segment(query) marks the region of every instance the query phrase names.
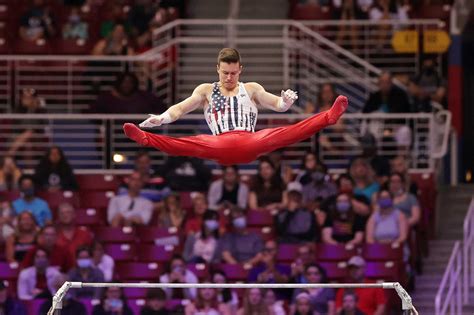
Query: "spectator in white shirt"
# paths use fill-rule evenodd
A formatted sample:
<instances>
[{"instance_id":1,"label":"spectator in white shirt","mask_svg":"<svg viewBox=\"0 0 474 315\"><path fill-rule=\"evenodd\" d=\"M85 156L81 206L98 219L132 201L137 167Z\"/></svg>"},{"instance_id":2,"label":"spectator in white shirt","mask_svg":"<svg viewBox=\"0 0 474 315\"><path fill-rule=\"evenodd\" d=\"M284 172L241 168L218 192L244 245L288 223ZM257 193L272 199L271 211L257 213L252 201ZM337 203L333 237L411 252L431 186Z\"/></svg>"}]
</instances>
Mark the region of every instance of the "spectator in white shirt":
<instances>
[{"instance_id":1,"label":"spectator in white shirt","mask_svg":"<svg viewBox=\"0 0 474 315\"><path fill-rule=\"evenodd\" d=\"M102 271L104 278L106 282L110 282L113 276L114 268L115 263L112 257L104 253L104 249L102 244L97 241L92 244L91 250L92 252L92 259L94 266L98 267Z\"/></svg>"},{"instance_id":2,"label":"spectator in white shirt","mask_svg":"<svg viewBox=\"0 0 474 315\"><path fill-rule=\"evenodd\" d=\"M22 270L19 275L18 284L18 297L22 300L31 300L37 298L49 298L55 293L54 284L54 280L60 273L57 267L49 267L49 259L46 250L39 248L36 251L34 259L34 266L29 267Z\"/></svg>"},{"instance_id":3,"label":"spectator in white shirt","mask_svg":"<svg viewBox=\"0 0 474 315\"><path fill-rule=\"evenodd\" d=\"M128 177L128 194L125 195L115 196L110 200L108 207L108 222L114 227L140 225L146 225L149 223L152 216L153 206L152 202L140 196L140 191L144 184L139 173L135 172Z\"/></svg>"},{"instance_id":4,"label":"spectator in white shirt","mask_svg":"<svg viewBox=\"0 0 474 315\"><path fill-rule=\"evenodd\" d=\"M239 173L237 166L233 165L231 166L224 166L222 170L223 172L222 178L212 182L209 190L208 197L209 208L215 210L219 208L223 203L227 202L237 206L243 209L247 209L247 204L249 192L248 186L244 183L240 182Z\"/></svg>"}]
</instances>

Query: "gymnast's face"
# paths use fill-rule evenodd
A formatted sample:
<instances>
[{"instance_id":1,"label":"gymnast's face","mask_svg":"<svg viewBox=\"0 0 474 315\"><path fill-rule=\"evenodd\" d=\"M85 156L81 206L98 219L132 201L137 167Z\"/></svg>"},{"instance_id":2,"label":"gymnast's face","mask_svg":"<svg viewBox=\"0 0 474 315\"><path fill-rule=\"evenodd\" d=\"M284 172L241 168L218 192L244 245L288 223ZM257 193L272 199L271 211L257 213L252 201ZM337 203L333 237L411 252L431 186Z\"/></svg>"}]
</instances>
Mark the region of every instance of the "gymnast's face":
<instances>
[{"instance_id":1,"label":"gymnast's face","mask_svg":"<svg viewBox=\"0 0 474 315\"><path fill-rule=\"evenodd\" d=\"M219 81L222 87L230 91L234 89L237 85L242 68L241 63L230 63L220 62L217 66L217 71L219 75Z\"/></svg>"}]
</instances>

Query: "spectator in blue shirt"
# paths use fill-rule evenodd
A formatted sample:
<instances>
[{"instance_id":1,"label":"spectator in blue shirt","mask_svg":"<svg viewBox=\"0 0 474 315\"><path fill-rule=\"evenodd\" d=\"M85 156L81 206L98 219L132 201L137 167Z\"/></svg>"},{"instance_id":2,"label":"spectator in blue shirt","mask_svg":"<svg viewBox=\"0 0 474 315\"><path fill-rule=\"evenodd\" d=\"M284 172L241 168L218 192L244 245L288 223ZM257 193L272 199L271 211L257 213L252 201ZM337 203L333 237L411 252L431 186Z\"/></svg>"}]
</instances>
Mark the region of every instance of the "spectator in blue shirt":
<instances>
[{"instance_id":1,"label":"spectator in blue shirt","mask_svg":"<svg viewBox=\"0 0 474 315\"><path fill-rule=\"evenodd\" d=\"M13 201L12 205L16 215L17 215L25 211L30 211L34 216L39 226L42 227L47 223L50 223L52 220L52 215L49 206L46 201L40 198L35 196L35 189L34 182L32 177L27 175L23 175L19 181L19 185L21 193L21 197Z\"/></svg>"}]
</instances>

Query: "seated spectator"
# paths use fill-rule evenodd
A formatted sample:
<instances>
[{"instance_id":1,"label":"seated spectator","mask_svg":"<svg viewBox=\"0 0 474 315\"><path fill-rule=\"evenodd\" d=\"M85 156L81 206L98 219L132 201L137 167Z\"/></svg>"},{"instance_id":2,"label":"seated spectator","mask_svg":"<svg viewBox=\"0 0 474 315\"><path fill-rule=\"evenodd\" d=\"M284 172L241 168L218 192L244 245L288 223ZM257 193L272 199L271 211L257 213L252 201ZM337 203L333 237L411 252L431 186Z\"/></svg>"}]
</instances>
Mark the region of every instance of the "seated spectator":
<instances>
[{"instance_id":1,"label":"seated spectator","mask_svg":"<svg viewBox=\"0 0 474 315\"><path fill-rule=\"evenodd\" d=\"M376 137L372 133L368 132L363 135L359 140L362 151L360 158L364 159L368 162L371 167L373 171L375 176L375 180L381 185L385 183L388 179L390 166L389 156L383 155L379 155ZM396 146L389 144L391 143L395 143L396 140L392 137L393 133L392 130L386 129L382 137L380 142L386 142L379 149L383 151L393 152L397 150ZM407 128L409 127L403 126Z\"/></svg>"},{"instance_id":2,"label":"seated spectator","mask_svg":"<svg viewBox=\"0 0 474 315\"><path fill-rule=\"evenodd\" d=\"M446 107L447 99L446 101L447 92L446 85L445 81L439 72L436 63L435 59L431 58L427 58L423 60L422 68L416 80L417 80L421 89L422 95L425 95L430 98L434 101Z\"/></svg>"},{"instance_id":3,"label":"seated spectator","mask_svg":"<svg viewBox=\"0 0 474 315\"><path fill-rule=\"evenodd\" d=\"M266 156L270 160L273 165L275 170L275 174L278 174L285 185L286 185L292 181L293 177L293 171L290 165L286 164L284 160L283 161L284 152L284 148L281 148L271 152Z\"/></svg>"},{"instance_id":4,"label":"seated spectator","mask_svg":"<svg viewBox=\"0 0 474 315\"><path fill-rule=\"evenodd\" d=\"M22 263L22 267L27 267L32 265L34 261L35 254L38 248L41 248L47 252L48 257L49 261L49 265L55 267L59 267L61 272L65 273L69 271L74 265L74 260L70 253L68 248L62 246L57 243L57 234L56 230L54 226L50 224L44 226L41 230L37 239L37 245L28 251L25 256Z\"/></svg>"},{"instance_id":5,"label":"seated spectator","mask_svg":"<svg viewBox=\"0 0 474 315\"><path fill-rule=\"evenodd\" d=\"M68 272L68 277L69 281L78 282L90 282L88 283L97 282L104 282L104 276L101 270L93 265L92 254L90 247L79 247L76 252L76 266ZM94 298L99 299L101 294L101 288L86 287L85 287L71 291L72 295L77 298Z\"/></svg>"},{"instance_id":6,"label":"seated spectator","mask_svg":"<svg viewBox=\"0 0 474 315\"><path fill-rule=\"evenodd\" d=\"M52 146L41 159L35 169L34 180L35 178L36 187L40 190L56 191L61 190L78 190L78 186L72 168L66 158L61 148L57 146Z\"/></svg>"},{"instance_id":7,"label":"seated spectator","mask_svg":"<svg viewBox=\"0 0 474 315\"><path fill-rule=\"evenodd\" d=\"M217 212L213 210L208 210L203 214L200 232L188 234L184 248L183 257L187 263L207 263L216 262L218 258L218 254L217 247L219 235L219 216Z\"/></svg>"},{"instance_id":8,"label":"seated spectator","mask_svg":"<svg viewBox=\"0 0 474 315\"><path fill-rule=\"evenodd\" d=\"M100 94L92 106L92 111L96 113L110 113L133 114L155 112L164 112L167 108L157 96L150 92L140 90L138 78L133 72L124 72L119 74L118 74L115 82L111 90Z\"/></svg>"},{"instance_id":9,"label":"seated spectator","mask_svg":"<svg viewBox=\"0 0 474 315\"><path fill-rule=\"evenodd\" d=\"M305 290L298 289L294 291L295 301L297 301L297 296L303 293L307 293L311 307L316 313L323 314L335 314L335 293L334 289L328 288L314 288ZM305 267L305 283L327 283L326 273L322 267L315 263L311 263Z\"/></svg>"},{"instance_id":10,"label":"seated spectator","mask_svg":"<svg viewBox=\"0 0 474 315\"><path fill-rule=\"evenodd\" d=\"M363 244L366 219L355 212L352 205L350 195L344 194L339 194L336 199L336 202L332 206L327 216L323 226L322 235L323 242L327 244L345 244L355 246Z\"/></svg>"},{"instance_id":11,"label":"seated spectator","mask_svg":"<svg viewBox=\"0 0 474 315\"><path fill-rule=\"evenodd\" d=\"M350 175L346 173L347 174L341 174L336 181L336 184L339 192L347 195L350 197L352 208L356 214L361 216L366 217L371 214L370 201L368 198L363 195L354 195L354 181ZM328 200L328 204L335 202L336 196L330 200Z\"/></svg>"},{"instance_id":12,"label":"seated spectator","mask_svg":"<svg viewBox=\"0 0 474 315\"><path fill-rule=\"evenodd\" d=\"M355 196L359 195L363 196L372 202L373 195L379 190L380 186L374 179L375 174L374 171L370 165L367 160L360 158L356 158L352 163L350 167L350 176L354 181L355 187L353 192Z\"/></svg>"},{"instance_id":13,"label":"seated spectator","mask_svg":"<svg viewBox=\"0 0 474 315\"><path fill-rule=\"evenodd\" d=\"M379 90L375 92L371 93L363 109L364 113L378 112L389 113L406 113L410 112L410 107L407 94L400 88L393 84L391 74L388 72L384 72L380 75L378 84L379 86Z\"/></svg>"},{"instance_id":14,"label":"seated spectator","mask_svg":"<svg viewBox=\"0 0 474 315\"><path fill-rule=\"evenodd\" d=\"M23 212L27 211L31 212L34 216L36 221L40 227L44 227L46 223L51 223L52 218L52 214L49 206L46 201L40 198L35 196L35 186L34 182L33 177L27 175L23 175L19 181L19 185L21 193L21 197L12 202L12 206L14 210L16 215L18 215Z\"/></svg>"},{"instance_id":15,"label":"seated spectator","mask_svg":"<svg viewBox=\"0 0 474 315\"><path fill-rule=\"evenodd\" d=\"M109 315L113 314L128 315L133 315L133 312L128 305L126 298L123 293L122 289L117 287L108 287L103 291L100 303L101 304L95 305L92 311L92 315Z\"/></svg>"},{"instance_id":16,"label":"seated spectator","mask_svg":"<svg viewBox=\"0 0 474 315\"><path fill-rule=\"evenodd\" d=\"M159 279L160 283L199 283L198 279L194 273L186 268L185 262L182 256L178 255L174 255L171 260L169 264L167 272L165 274L161 275ZM164 289L166 293L167 299L190 299L192 300L196 298L197 292L197 288L175 289L168 289Z\"/></svg>"},{"instance_id":17,"label":"seated spectator","mask_svg":"<svg viewBox=\"0 0 474 315\"><path fill-rule=\"evenodd\" d=\"M231 217L233 228L232 232L228 232L220 239L219 244L222 261L229 264L234 264L241 263L253 265L260 261L260 254L264 247L263 239L258 235L252 232L248 231L246 219L244 211L236 207L231 213Z\"/></svg>"},{"instance_id":18,"label":"seated spectator","mask_svg":"<svg viewBox=\"0 0 474 315\"><path fill-rule=\"evenodd\" d=\"M210 209L216 210L223 206L224 203L228 203L246 210L247 206L249 189L245 183L240 182L238 166L233 166L226 166L222 167L222 178L212 182L208 194L208 201Z\"/></svg>"},{"instance_id":19,"label":"seated spectator","mask_svg":"<svg viewBox=\"0 0 474 315\"><path fill-rule=\"evenodd\" d=\"M205 165L201 159L186 157L168 157L162 169L165 179L170 185L171 191L207 191L212 177L211 171L209 167Z\"/></svg>"},{"instance_id":20,"label":"seated spectator","mask_svg":"<svg viewBox=\"0 0 474 315\"><path fill-rule=\"evenodd\" d=\"M100 29L100 35L103 39L109 36L113 33L115 26L119 25L123 25L125 33L130 34L130 26L126 20L126 11L124 7L124 3L118 2L101 2L105 7L106 13L104 17L101 22Z\"/></svg>"},{"instance_id":21,"label":"seated spectator","mask_svg":"<svg viewBox=\"0 0 474 315\"><path fill-rule=\"evenodd\" d=\"M181 207L180 200L180 196L177 194L171 194L165 198L163 208L159 215L158 220L158 226L165 228L169 228L173 227L179 229L183 227L185 221L186 215L186 211Z\"/></svg>"},{"instance_id":22,"label":"seated spectator","mask_svg":"<svg viewBox=\"0 0 474 315\"><path fill-rule=\"evenodd\" d=\"M121 56L134 55L134 50L129 40L125 30L125 24L118 23L113 26L112 32L103 39L99 40L95 45L92 51L92 55L99 56Z\"/></svg>"},{"instance_id":23,"label":"seated spectator","mask_svg":"<svg viewBox=\"0 0 474 315\"><path fill-rule=\"evenodd\" d=\"M62 302L61 315L87 315L87 311L84 305L70 294L67 294L63 297ZM68 282L67 275L60 274L55 277L53 284L55 291L59 290L66 280ZM40 306L39 315L46 315L51 307L52 303L52 299L48 299ZM70 290L71 293L74 290Z\"/></svg>"},{"instance_id":24,"label":"seated spectator","mask_svg":"<svg viewBox=\"0 0 474 315\"><path fill-rule=\"evenodd\" d=\"M104 249L102 243L96 240L91 246L92 258L92 262L94 266L101 270L104 276L104 280L107 282L111 281L113 276L114 268L115 263L112 257L104 253Z\"/></svg>"},{"instance_id":25,"label":"seated spectator","mask_svg":"<svg viewBox=\"0 0 474 315\"><path fill-rule=\"evenodd\" d=\"M79 7L73 6L70 12L66 23L63 25L62 34L63 39L87 40L89 36L88 32L89 32L88 28L89 26L87 22L82 20Z\"/></svg>"},{"instance_id":26,"label":"seated spectator","mask_svg":"<svg viewBox=\"0 0 474 315\"><path fill-rule=\"evenodd\" d=\"M305 153L305 155L303 158L301 166L299 170L295 179L295 182L299 182L301 186L305 185L312 181L312 175L316 170L318 166L322 163L316 153L310 151L310 152Z\"/></svg>"},{"instance_id":27,"label":"seated spectator","mask_svg":"<svg viewBox=\"0 0 474 315\"><path fill-rule=\"evenodd\" d=\"M215 314L226 315L232 314L228 306L224 303L218 303L217 293L216 289L210 288L202 288L198 290L197 298L195 302L192 302L186 305L185 311L185 315Z\"/></svg>"},{"instance_id":28,"label":"seated spectator","mask_svg":"<svg viewBox=\"0 0 474 315\"><path fill-rule=\"evenodd\" d=\"M409 166L408 168L408 163L407 159L403 156L399 155L400 156L397 156L391 160L391 173L399 173L403 175L405 179L405 185L404 190L416 196L418 195L418 187L416 183L412 181L411 180L410 175L408 172Z\"/></svg>"},{"instance_id":29,"label":"seated spectator","mask_svg":"<svg viewBox=\"0 0 474 315\"><path fill-rule=\"evenodd\" d=\"M31 212L26 211L17 216L17 225L13 234L11 234L6 238L5 247L5 254L7 262L12 263L21 263L23 260L27 252L35 246L36 240L38 233L38 227L36 223L35 219Z\"/></svg>"},{"instance_id":30,"label":"seated spectator","mask_svg":"<svg viewBox=\"0 0 474 315\"><path fill-rule=\"evenodd\" d=\"M303 291L304 292L299 293L295 298L294 307L293 305L294 310L291 315L310 315L314 314L314 310L310 302L310 298L309 294Z\"/></svg>"},{"instance_id":31,"label":"seated spectator","mask_svg":"<svg viewBox=\"0 0 474 315\"><path fill-rule=\"evenodd\" d=\"M114 227L141 225L149 225L153 211L153 204L147 199L140 196L140 191L144 184L140 175L136 171L128 177L128 195L123 195L115 196L110 199L107 211L107 216L109 224Z\"/></svg>"},{"instance_id":32,"label":"seated spectator","mask_svg":"<svg viewBox=\"0 0 474 315\"><path fill-rule=\"evenodd\" d=\"M310 205L317 200L321 202L337 194L337 190L336 186L327 173L327 169L324 164L318 163L319 164L315 167L315 171L311 173L310 181L303 186L302 191L303 203L306 205Z\"/></svg>"},{"instance_id":33,"label":"seated spectator","mask_svg":"<svg viewBox=\"0 0 474 315\"><path fill-rule=\"evenodd\" d=\"M22 174L21 170L18 168L13 158L9 156L4 156L6 157L0 158L0 191L10 191L17 190L18 186L19 180Z\"/></svg>"},{"instance_id":34,"label":"seated spectator","mask_svg":"<svg viewBox=\"0 0 474 315\"><path fill-rule=\"evenodd\" d=\"M27 315L27 310L24 304L12 296L8 289L6 282L0 280L0 314L9 315Z\"/></svg>"},{"instance_id":35,"label":"seated spectator","mask_svg":"<svg viewBox=\"0 0 474 315\"><path fill-rule=\"evenodd\" d=\"M264 315L273 315L272 309L265 302L263 298L263 291L258 288L252 288L246 290L244 295L243 302L243 306L237 311L237 315L250 315L248 314L257 315L255 314Z\"/></svg>"},{"instance_id":36,"label":"seated spectator","mask_svg":"<svg viewBox=\"0 0 474 315\"><path fill-rule=\"evenodd\" d=\"M284 301L282 300L277 300L277 297L275 292L273 289L269 289L264 292L264 301L266 305L270 308L273 315L286 315L286 312L284 306Z\"/></svg>"},{"instance_id":37,"label":"seated spectator","mask_svg":"<svg viewBox=\"0 0 474 315\"><path fill-rule=\"evenodd\" d=\"M342 308L338 313L338 315L366 315L358 308L357 307L357 295L352 291L348 289L346 289L344 294L342 302Z\"/></svg>"},{"instance_id":38,"label":"seated spectator","mask_svg":"<svg viewBox=\"0 0 474 315\"><path fill-rule=\"evenodd\" d=\"M12 211L10 205L7 201L0 201L0 247L1 247L6 243L7 239L15 233L15 231L13 223Z\"/></svg>"},{"instance_id":39,"label":"seated spectator","mask_svg":"<svg viewBox=\"0 0 474 315\"><path fill-rule=\"evenodd\" d=\"M333 85L329 83L328 83L321 85L318 96L318 101L317 106L318 104L317 112L322 112L330 109L332 106L337 96L335 89Z\"/></svg>"},{"instance_id":40,"label":"seated spectator","mask_svg":"<svg viewBox=\"0 0 474 315\"><path fill-rule=\"evenodd\" d=\"M386 308L386 299L384 290L380 288L357 288L349 291L356 294L357 300L357 307L364 315L378 315L385 314ZM366 262L361 256L354 256L348 261L349 275L348 283L372 283L374 282L365 278ZM343 298L347 289L339 289L336 295L336 308L338 312L342 310L343 304Z\"/></svg>"},{"instance_id":41,"label":"seated spectator","mask_svg":"<svg viewBox=\"0 0 474 315\"><path fill-rule=\"evenodd\" d=\"M286 243L298 243L311 242L319 239L319 235L320 231L317 225L316 218L314 212L310 211L306 208L302 206L302 197L301 193L295 190L293 190L287 193L287 206L275 216L275 226L279 242Z\"/></svg>"},{"instance_id":42,"label":"seated spectator","mask_svg":"<svg viewBox=\"0 0 474 315\"><path fill-rule=\"evenodd\" d=\"M149 26L153 19L156 18L157 13L160 9L159 4L150 0L141 0L137 1L133 4L128 12L128 16L127 17L128 23L131 27L131 34L134 36L140 36L149 30Z\"/></svg>"},{"instance_id":43,"label":"seated spectator","mask_svg":"<svg viewBox=\"0 0 474 315\"><path fill-rule=\"evenodd\" d=\"M192 200L193 208L192 213L186 220L184 228L184 232L187 234L191 234L198 233L201 229L203 221L203 217L205 213L208 209L207 201L205 195L201 193L194 193L192 196Z\"/></svg>"},{"instance_id":44,"label":"seated spectator","mask_svg":"<svg viewBox=\"0 0 474 315\"><path fill-rule=\"evenodd\" d=\"M254 179L253 186L249 195L249 207L252 209L256 209L263 208L267 210L277 209L281 207L283 202L285 185L276 168L269 158L265 157L259 158L258 172Z\"/></svg>"},{"instance_id":45,"label":"seated spectator","mask_svg":"<svg viewBox=\"0 0 474 315\"><path fill-rule=\"evenodd\" d=\"M166 309L166 294L163 289L159 288L152 288L147 290L145 304L140 311L140 315L170 315L173 313Z\"/></svg>"},{"instance_id":46,"label":"seated spectator","mask_svg":"<svg viewBox=\"0 0 474 315\"><path fill-rule=\"evenodd\" d=\"M33 0L32 7L21 16L20 21L20 26L19 35L23 40L34 41L41 39L45 39L52 38L56 32L54 24L53 17L51 14L50 9L46 7L45 0Z\"/></svg>"},{"instance_id":47,"label":"seated spectator","mask_svg":"<svg viewBox=\"0 0 474 315\"><path fill-rule=\"evenodd\" d=\"M24 269L20 272L18 280L18 297L23 300L30 300L40 298L52 298L52 296L55 292L54 283L54 279L60 274L59 270L55 267L50 266L48 259L48 255L46 249L39 248L35 251L34 260L34 265Z\"/></svg>"},{"instance_id":48,"label":"seated spectator","mask_svg":"<svg viewBox=\"0 0 474 315\"><path fill-rule=\"evenodd\" d=\"M261 252L260 259L255 267L252 268L249 273L248 279L250 283L287 283L289 278L290 272L290 268L287 266L282 264L278 264L276 260L276 256L278 252L278 246L276 242L272 240L268 240L265 244L263 251Z\"/></svg>"},{"instance_id":49,"label":"seated spectator","mask_svg":"<svg viewBox=\"0 0 474 315\"><path fill-rule=\"evenodd\" d=\"M393 197L387 189L382 189L377 195L377 204L375 212L370 217L367 223L366 230L366 242L370 244L373 243L388 243L394 246L402 246L407 239L408 235L408 225L406 216L401 211L394 207L393 202Z\"/></svg>"},{"instance_id":50,"label":"seated spectator","mask_svg":"<svg viewBox=\"0 0 474 315\"><path fill-rule=\"evenodd\" d=\"M433 109L429 95L424 94L422 89L419 84L416 78L410 78L408 83L407 90L408 95L410 104L410 111L415 113L422 112L432 112Z\"/></svg>"},{"instance_id":51,"label":"seated spectator","mask_svg":"<svg viewBox=\"0 0 474 315\"><path fill-rule=\"evenodd\" d=\"M92 241L92 235L88 228L84 227L78 227L75 222L75 218L76 216L74 207L68 203L63 203L59 205L57 215L57 225L56 225L58 237L57 243L61 246L68 248L70 253L75 260L75 254L77 249L82 246L91 245Z\"/></svg>"},{"instance_id":52,"label":"seated spectator","mask_svg":"<svg viewBox=\"0 0 474 315\"><path fill-rule=\"evenodd\" d=\"M238 296L236 292L228 288L217 288L217 299L219 303L223 303L228 305L231 311L234 315L238 308L239 304L239 300ZM223 284L227 283L227 281L225 273L219 270L214 270L211 274L211 279L212 283Z\"/></svg>"},{"instance_id":53,"label":"seated spectator","mask_svg":"<svg viewBox=\"0 0 474 315\"><path fill-rule=\"evenodd\" d=\"M389 190L393 196L393 206L399 210L406 215L407 220L409 227L413 227L418 224L421 218L421 210L416 196L404 190L406 186L405 180L403 175L399 173L392 173L389 179Z\"/></svg>"},{"instance_id":54,"label":"seated spectator","mask_svg":"<svg viewBox=\"0 0 474 315\"><path fill-rule=\"evenodd\" d=\"M315 259L314 247L309 244L299 246L298 250L298 254L294 261L291 265L291 272L290 283L305 283L305 266L309 265L310 263L314 263Z\"/></svg>"}]
</instances>

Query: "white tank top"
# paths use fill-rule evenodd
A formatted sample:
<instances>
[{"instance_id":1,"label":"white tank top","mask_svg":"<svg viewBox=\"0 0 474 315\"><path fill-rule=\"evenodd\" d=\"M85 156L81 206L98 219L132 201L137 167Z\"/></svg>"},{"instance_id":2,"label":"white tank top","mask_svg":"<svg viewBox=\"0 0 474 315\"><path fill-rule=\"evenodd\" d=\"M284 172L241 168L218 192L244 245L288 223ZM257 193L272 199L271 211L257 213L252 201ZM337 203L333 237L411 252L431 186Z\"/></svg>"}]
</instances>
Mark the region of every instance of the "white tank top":
<instances>
[{"instance_id":1,"label":"white tank top","mask_svg":"<svg viewBox=\"0 0 474 315\"><path fill-rule=\"evenodd\" d=\"M221 94L217 81L213 85L213 89L210 102L208 105L204 107L204 115L211 132L216 135L231 131L244 131L255 132L255 128L257 120L258 112L257 108L250 98L242 82L239 82L239 90L236 96L230 97L225 96Z\"/></svg>"}]
</instances>

